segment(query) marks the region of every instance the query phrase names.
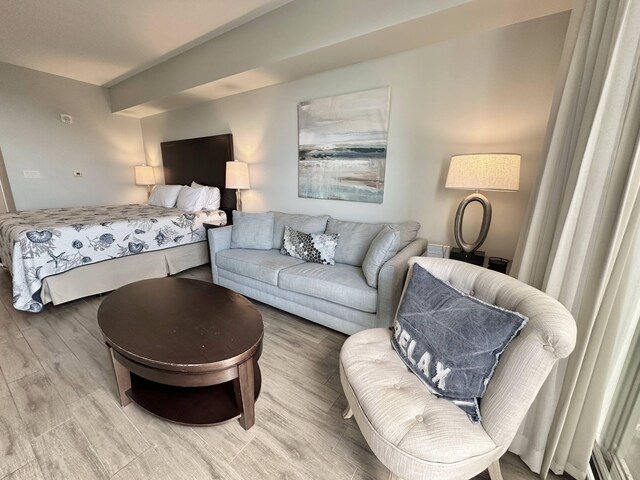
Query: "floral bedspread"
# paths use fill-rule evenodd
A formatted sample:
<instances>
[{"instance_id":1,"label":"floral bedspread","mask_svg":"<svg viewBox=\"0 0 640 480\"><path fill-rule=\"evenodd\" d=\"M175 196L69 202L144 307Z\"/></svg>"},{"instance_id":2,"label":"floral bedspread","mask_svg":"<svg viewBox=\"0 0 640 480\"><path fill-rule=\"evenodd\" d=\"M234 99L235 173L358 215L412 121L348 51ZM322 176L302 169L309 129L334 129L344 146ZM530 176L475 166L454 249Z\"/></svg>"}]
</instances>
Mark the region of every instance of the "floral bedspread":
<instances>
[{"instance_id":1,"label":"floral bedspread","mask_svg":"<svg viewBox=\"0 0 640 480\"><path fill-rule=\"evenodd\" d=\"M39 312L43 306L40 295L43 279L81 266L108 260L197 242L206 241L204 222L226 225L226 214L220 210L191 213L144 204L92 207L44 209L0 214L0 260L13 274L13 306L19 310Z\"/></svg>"}]
</instances>

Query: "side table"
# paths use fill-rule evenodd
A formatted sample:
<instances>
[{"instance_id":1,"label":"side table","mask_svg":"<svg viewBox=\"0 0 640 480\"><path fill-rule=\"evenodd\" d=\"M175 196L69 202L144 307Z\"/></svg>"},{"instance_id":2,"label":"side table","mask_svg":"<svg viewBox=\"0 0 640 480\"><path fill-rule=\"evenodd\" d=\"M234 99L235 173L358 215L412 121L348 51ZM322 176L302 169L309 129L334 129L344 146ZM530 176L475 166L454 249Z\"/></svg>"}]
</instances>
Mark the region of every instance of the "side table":
<instances>
[{"instance_id":1,"label":"side table","mask_svg":"<svg viewBox=\"0 0 640 480\"><path fill-rule=\"evenodd\" d=\"M467 253L456 247L451 249L450 258L456 260L465 262L480 266L484 266L485 252L481 251L477 251L472 253Z\"/></svg>"}]
</instances>

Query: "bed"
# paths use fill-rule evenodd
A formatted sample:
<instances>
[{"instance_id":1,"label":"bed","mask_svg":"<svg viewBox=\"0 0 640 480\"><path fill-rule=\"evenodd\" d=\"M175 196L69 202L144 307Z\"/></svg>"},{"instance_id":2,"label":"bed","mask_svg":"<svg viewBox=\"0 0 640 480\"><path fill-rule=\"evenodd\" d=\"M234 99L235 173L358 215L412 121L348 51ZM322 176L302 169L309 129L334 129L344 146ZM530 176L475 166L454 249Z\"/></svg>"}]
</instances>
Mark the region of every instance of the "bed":
<instances>
[{"instance_id":1,"label":"bed","mask_svg":"<svg viewBox=\"0 0 640 480\"><path fill-rule=\"evenodd\" d=\"M233 160L233 142L231 134L161 143L165 183L188 185L193 181L203 185L219 187L221 194L220 210L205 210L197 212L184 212L175 208L169 209L146 204L33 210L0 215L0 260L12 275L14 308L38 313L49 301L56 305L80 298L110 291L134 281L171 275L209 262L204 222L224 226L235 207L235 193L223 187L227 161Z\"/></svg>"}]
</instances>

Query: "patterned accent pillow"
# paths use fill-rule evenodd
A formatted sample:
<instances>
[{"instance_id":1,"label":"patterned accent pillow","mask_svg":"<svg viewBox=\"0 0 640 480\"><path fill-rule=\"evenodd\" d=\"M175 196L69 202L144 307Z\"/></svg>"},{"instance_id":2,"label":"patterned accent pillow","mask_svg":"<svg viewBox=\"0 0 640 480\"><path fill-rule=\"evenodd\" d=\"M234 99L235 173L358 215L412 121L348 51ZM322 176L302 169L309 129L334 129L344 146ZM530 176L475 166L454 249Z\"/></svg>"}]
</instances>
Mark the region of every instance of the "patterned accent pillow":
<instances>
[{"instance_id":1,"label":"patterned accent pillow","mask_svg":"<svg viewBox=\"0 0 640 480\"><path fill-rule=\"evenodd\" d=\"M433 275L419 265L413 265L412 274L398 310L391 343L393 347L407 366L426 386L433 395L447 399L463 410L473 423L481 421L479 404L494 373L501 355L529 320L521 314L503 309L462 293Z\"/></svg>"},{"instance_id":2,"label":"patterned accent pillow","mask_svg":"<svg viewBox=\"0 0 640 480\"><path fill-rule=\"evenodd\" d=\"M336 247L338 243L339 234L308 234L297 231L286 225L284 229L283 245L281 249L282 254L291 256L309 262L330 265L335 265L334 259Z\"/></svg>"}]
</instances>

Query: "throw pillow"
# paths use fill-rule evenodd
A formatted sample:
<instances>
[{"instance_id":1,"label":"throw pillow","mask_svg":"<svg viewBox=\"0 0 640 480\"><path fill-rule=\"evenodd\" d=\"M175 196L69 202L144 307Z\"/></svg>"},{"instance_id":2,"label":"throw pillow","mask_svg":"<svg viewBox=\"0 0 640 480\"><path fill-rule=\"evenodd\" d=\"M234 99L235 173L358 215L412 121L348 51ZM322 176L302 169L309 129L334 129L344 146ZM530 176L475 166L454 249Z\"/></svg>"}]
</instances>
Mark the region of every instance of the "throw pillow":
<instances>
[{"instance_id":1,"label":"throw pillow","mask_svg":"<svg viewBox=\"0 0 640 480\"><path fill-rule=\"evenodd\" d=\"M269 250L272 248L273 225L273 213L245 213L237 211L233 211L233 222L230 248L239 248Z\"/></svg>"},{"instance_id":2,"label":"throw pillow","mask_svg":"<svg viewBox=\"0 0 640 480\"><path fill-rule=\"evenodd\" d=\"M390 227L401 232L398 240L397 249L398 252L402 250L417 238L418 231L420 230L421 224L415 221L408 221L400 223L394 223L390 224Z\"/></svg>"},{"instance_id":3,"label":"throw pillow","mask_svg":"<svg viewBox=\"0 0 640 480\"><path fill-rule=\"evenodd\" d=\"M373 240L385 224L373 224L343 221L329 218L325 234L340 234L340 242L336 250L335 261L338 263L343 263L355 266L362 266L364 259Z\"/></svg>"},{"instance_id":4,"label":"throw pillow","mask_svg":"<svg viewBox=\"0 0 640 480\"><path fill-rule=\"evenodd\" d=\"M398 251L397 247L400 240L400 231L393 229L389 225L385 225L378 235L374 239L371 244L363 262L362 267L368 285L377 289L378 281L378 274L384 263L396 255Z\"/></svg>"},{"instance_id":5,"label":"throw pillow","mask_svg":"<svg viewBox=\"0 0 640 480\"><path fill-rule=\"evenodd\" d=\"M305 233L324 233L327 225L328 215L313 216L302 214L290 214L279 212L274 212L274 226L273 249L282 249L285 224L298 231Z\"/></svg>"},{"instance_id":6,"label":"throw pillow","mask_svg":"<svg viewBox=\"0 0 640 480\"><path fill-rule=\"evenodd\" d=\"M281 254L288 255L309 262L331 265L335 264L334 257L337 244L338 244L339 234L309 234L297 231L288 226L285 226Z\"/></svg>"},{"instance_id":7,"label":"throw pillow","mask_svg":"<svg viewBox=\"0 0 640 480\"><path fill-rule=\"evenodd\" d=\"M207 187L192 188L194 187L183 186L181 189L178 196L176 205L178 209L188 212L197 212L203 209Z\"/></svg>"},{"instance_id":8,"label":"throw pillow","mask_svg":"<svg viewBox=\"0 0 640 480\"><path fill-rule=\"evenodd\" d=\"M526 324L527 318L520 314L499 308L462 293L434 276L418 265L414 265L412 275L400 305L394 325L394 334L391 341L394 348L406 365L427 387L434 395L448 399L467 413L472 422L481 422L479 403L496 368L501 354Z\"/></svg>"},{"instance_id":9,"label":"throw pillow","mask_svg":"<svg viewBox=\"0 0 640 480\"><path fill-rule=\"evenodd\" d=\"M168 208L174 208L176 205L177 199L182 187L181 185L156 185L153 190L148 200L148 204Z\"/></svg>"}]
</instances>

